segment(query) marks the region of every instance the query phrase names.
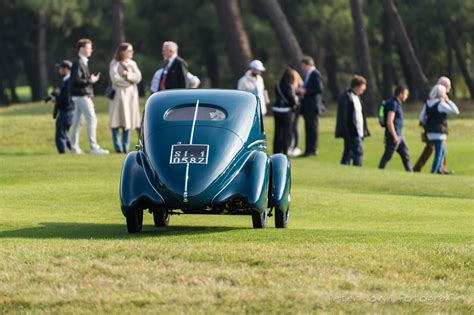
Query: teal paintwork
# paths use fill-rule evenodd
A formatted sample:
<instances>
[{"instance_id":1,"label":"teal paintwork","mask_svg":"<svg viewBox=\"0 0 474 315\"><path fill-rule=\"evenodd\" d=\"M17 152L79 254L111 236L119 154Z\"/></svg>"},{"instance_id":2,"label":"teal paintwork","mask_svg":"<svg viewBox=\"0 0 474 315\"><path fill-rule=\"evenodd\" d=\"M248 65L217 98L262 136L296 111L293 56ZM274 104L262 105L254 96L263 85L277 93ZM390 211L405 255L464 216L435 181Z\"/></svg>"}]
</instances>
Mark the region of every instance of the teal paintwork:
<instances>
[{"instance_id":1,"label":"teal paintwork","mask_svg":"<svg viewBox=\"0 0 474 315\"><path fill-rule=\"evenodd\" d=\"M271 186L272 184L271 191L272 191L271 202L274 208L284 211L289 208L290 204L291 175L290 163L288 159L285 155L281 154L275 154L270 157L271 163L271 171L272 175Z\"/></svg>"},{"instance_id":2,"label":"teal paintwork","mask_svg":"<svg viewBox=\"0 0 474 315\"><path fill-rule=\"evenodd\" d=\"M212 90L190 89L188 90L171 90L153 94L146 103L138 151L129 153L123 165L120 188L122 210L125 217L129 211L151 208L178 209L185 213L248 213L252 211L262 212L268 207L276 207L281 210L289 207L290 180L290 165L287 157L283 155L275 155L270 158L266 151L266 141L258 98L247 92L228 90ZM196 120L193 135L193 144L209 144L208 164L189 164L188 180L186 185L186 164L170 164L171 145L180 143L189 145L193 120L164 120L167 111L178 106L194 106L199 99L199 106L215 107L226 113L225 120ZM187 196L183 193L187 184Z\"/></svg>"}]
</instances>

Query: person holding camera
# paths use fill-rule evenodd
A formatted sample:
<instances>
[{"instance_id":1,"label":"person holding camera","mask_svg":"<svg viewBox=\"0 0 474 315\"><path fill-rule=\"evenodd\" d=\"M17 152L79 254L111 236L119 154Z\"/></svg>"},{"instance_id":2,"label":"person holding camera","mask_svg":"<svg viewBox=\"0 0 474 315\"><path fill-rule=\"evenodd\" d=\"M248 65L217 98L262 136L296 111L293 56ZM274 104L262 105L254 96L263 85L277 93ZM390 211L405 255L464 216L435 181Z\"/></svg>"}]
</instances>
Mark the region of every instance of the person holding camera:
<instances>
[{"instance_id":1,"label":"person holding camera","mask_svg":"<svg viewBox=\"0 0 474 315\"><path fill-rule=\"evenodd\" d=\"M110 102L109 111L110 117L109 124L112 131L112 135L115 151L118 153L127 153L129 148L131 130L140 128L140 124L139 97L137 85L142 79L141 73L136 63L132 58L134 53L133 46L129 43L123 42L118 47L114 59L110 62L109 73L110 78L114 92ZM122 135L118 134L122 128Z\"/></svg>"},{"instance_id":2,"label":"person holding camera","mask_svg":"<svg viewBox=\"0 0 474 315\"><path fill-rule=\"evenodd\" d=\"M52 101L55 103L54 107L53 116L56 120L55 142L59 154L65 154L67 149L71 150L71 144L68 136L68 132L71 126L73 118L74 105L71 100L68 88L72 63L68 60L64 60L59 64L57 65L59 74L62 78L62 83L59 94L55 91L53 92L45 98L45 102Z\"/></svg>"},{"instance_id":3,"label":"person holding camera","mask_svg":"<svg viewBox=\"0 0 474 315\"><path fill-rule=\"evenodd\" d=\"M78 51L78 56L72 66L71 73L71 77L69 81L69 90L75 107L72 126L71 145L73 154L84 154L80 147L79 142L80 131L82 124L82 116L83 114L87 122L88 132L88 138L91 154L109 154L109 151L101 148L98 144L96 138L97 119L93 101L92 103L93 91L93 86L100 78L100 73L94 74L90 73L88 65L89 59L92 54L92 42L88 39L80 39L77 43L76 47Z\"/></svg>"}]
</instances>

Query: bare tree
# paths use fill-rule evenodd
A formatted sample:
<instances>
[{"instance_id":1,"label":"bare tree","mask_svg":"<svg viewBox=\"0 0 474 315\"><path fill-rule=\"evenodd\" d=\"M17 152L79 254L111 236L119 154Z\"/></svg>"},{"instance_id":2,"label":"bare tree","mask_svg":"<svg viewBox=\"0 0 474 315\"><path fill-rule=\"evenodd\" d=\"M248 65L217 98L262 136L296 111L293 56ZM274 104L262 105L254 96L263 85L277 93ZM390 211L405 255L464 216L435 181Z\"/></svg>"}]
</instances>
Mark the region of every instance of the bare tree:
<instances>
[{"instance_id":1,"label":"bare tree","mask_svg":"<svg viewBox=\"0 0 474 315\"><path fill-rule=\"evenodd\" d=\"M327 51L324 58L324 67L326 71L327 75L327 82L328 88L331 93L333 99L337 101L339 97L340 91L337 82L337 70L338 72L337 63L337 56L331 46Z\"/></svg>"},{"instance_id":2,"label":"bare tree","mask_svg":"<svg viewBox=\"0 0 474 315\"><path fill-rule=\"evenodd\" d=\"M428 95L430 88L429 84L414 50L401 17L392 0L383 0L384 11L386 12L389 21L392 28L395 33L401 52L407 65L408 70L412 78L413 84L416 91L416 95L420 98L424 98Z\"/></svg>"},{"instance_id":3,"label":"bare tree","mask_svg":"<svg viewBox=\"0 0 474 315\"><path fill-rule=\"evenodd\" d=\"M0 107L2 106L9 105L10 102L8 97L6 93L3 85L3 81L1 77L0 78Z\"/></svg>"},{"instance_id":4,"label":"bare tree","mask_svg":"<svg viewBox=\"0 0 474 315\"><path fill-rule=\"evenodd\" d=\"M43 9L38 12L38 31L37 54L38 69L39 91L39 98L41 99L45 97L48 93L48 74L47 57L46 44L47 22L46 13Z\"/></svg>"},{"instance_id":5,"label":"bare tree","mask_svg":"<svg viewBox=\"0 0 474 315\"><path fill-rule=\"evenodd\" d=\"M125 41L124 19L123 6L123 0L113 0L111 4L111 8L113 36L113 50L121 43Z\"/></svg>"},{"instance_id":6,"label":"bare tree","mask_svg":"<svg viewBox=\"0 0 474 315\"><path fill-rule=\"evenodd\" d=\"M278 1L279 0L257 0L257 2L269 20L272 26L276 33L283 51L285 55L291 62L295 68L299 63L303 57L303 53L299 43L289 23L287 18L282 9Z\"/></svg>"},{"instance_id":7,"label":"bare tree","mask_svg":"<svg viewBox=\"0 0 474 315\"><path fill-rule=\"evenodd\" d=\"M252 54L247 33L246 34L237 0L215 0L215 4L219 22L223 35L226 52L229 60L234 81L237 81L240 76L248 69L248 65L252 58Z\"/></svg>"},{"instance_id":8,"label":"bare tree","mask_svg":"<svg viewBox=\"0 0 474 315\"><path fill-rule=\"evenodd\" d=\"M381 16L382 20L382 31L383 35L382 52L382 75L383 73L382 94L383 98L385 99L389 98L392 94L392 90L394 82L394 78L393 74L394 72L392 60L392 33L389 21L388 20L386 12L383 12Z\"/></svg>"},{"instance_id":9,"label":"bare tree","mask_svg":"<svg viewBox=\"0 0 474 315\"><path fill-rule=\"evenodd\" d=\"M356 51L359 69L361 73L367 80L367 89L365 103L368 114L372 116L376 115L378 110L378 92L370 54L367 35L363 20L363 15L359 0L351 0L351 10L353 21L355 37Z\"/></svg>"},{"instance_id":10,"label":"bare tree","mask_svg":"<svg viewBox=\"0 0 474 315\"><path fill-rule=\"evenodd\" d=\"M449 26L445 25L445 33L449 42L450 42L455 53L455 55L459 68L460 69L465 81L467 87L468 87L471 97L471 99L474 99L474 83L470 76L469 71L464 58L460 47L456 39L453 35L451 30Z\"/></svg>"},{"instance_id":11,"label":"bare tree","mask_svg":"<svg viewBox=\"0 0 474 315\"><path fill-rule=\"evenodd\" d=\"M445 39L446 47L446 60L447 58L446 73L447 75L450 79L452 83L452 88L451 93L454 98L455 96L456 91L455 86L456 86L455 82L454 73L453 46L452 40L447 27L445 25L444 30Z\"/></svg>"}]
</instances>

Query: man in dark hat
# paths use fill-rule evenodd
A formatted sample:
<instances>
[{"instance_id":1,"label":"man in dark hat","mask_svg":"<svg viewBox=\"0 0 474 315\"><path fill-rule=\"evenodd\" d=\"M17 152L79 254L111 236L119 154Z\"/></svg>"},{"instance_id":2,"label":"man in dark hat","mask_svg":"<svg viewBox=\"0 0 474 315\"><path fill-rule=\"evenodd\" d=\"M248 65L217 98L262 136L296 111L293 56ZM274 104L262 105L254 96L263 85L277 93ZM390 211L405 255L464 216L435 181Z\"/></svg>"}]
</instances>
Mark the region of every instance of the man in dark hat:
<instances>
[{"instance_id":1,"label":"man in dark hat","mask_svg":"<svg viewBox=\"0 0 474 315\"><path fill-rule=\"evenodd\" d=\"M69 93L69 81L72 64L70 60L63 60L61 63L57 64L59 74L62 78L61 88L59 94L54 92L47 98L55 101L55 109L53 113L53 117L56 118L56 127L55 140L58 153L62 154L66 153L66 149L71 149L71 144L68 136L68 132L71 126L73 117L74 106Z\"/></svg>"}]
</instances>

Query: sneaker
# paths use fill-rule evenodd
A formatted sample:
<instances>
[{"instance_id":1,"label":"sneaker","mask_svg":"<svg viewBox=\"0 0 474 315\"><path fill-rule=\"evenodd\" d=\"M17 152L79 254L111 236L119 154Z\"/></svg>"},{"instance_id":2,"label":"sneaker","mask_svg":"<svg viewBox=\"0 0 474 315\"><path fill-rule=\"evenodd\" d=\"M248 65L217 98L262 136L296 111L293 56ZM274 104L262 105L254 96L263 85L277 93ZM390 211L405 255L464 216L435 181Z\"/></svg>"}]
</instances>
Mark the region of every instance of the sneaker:
<instances>
[{"instance_id":1,"label":"sneaker","mask_svg":"<svg viewBox=\"0 0 474 315\"><path fill-rule=\"evenodd\" d=\"M83 151L79 148L72 148L71 150L72 154L77 155L83 155L85 154L84 151Z\"/></svg>"},{"instance_id":2,"label":"sneaker","mask_svg":"<svg viewBox=\"0 0 474 315\"><path fill-rule=\"evenodd\" d=\"M91 149L90 153L96 155L108 155L109 153L109 151L101 148L99 147Z\"/></svg>"},{"instance_id":3,"label":"sneaker","mask_svg":"<svg viewBox=\"0 0 474 315\"><path fill-rule=\"evenodd\" d=\"M290 149L290 151L288 155L292 157L296 157L301 155L302 153L302 151L297 147Z\"/></svg>"}]
</instances>

